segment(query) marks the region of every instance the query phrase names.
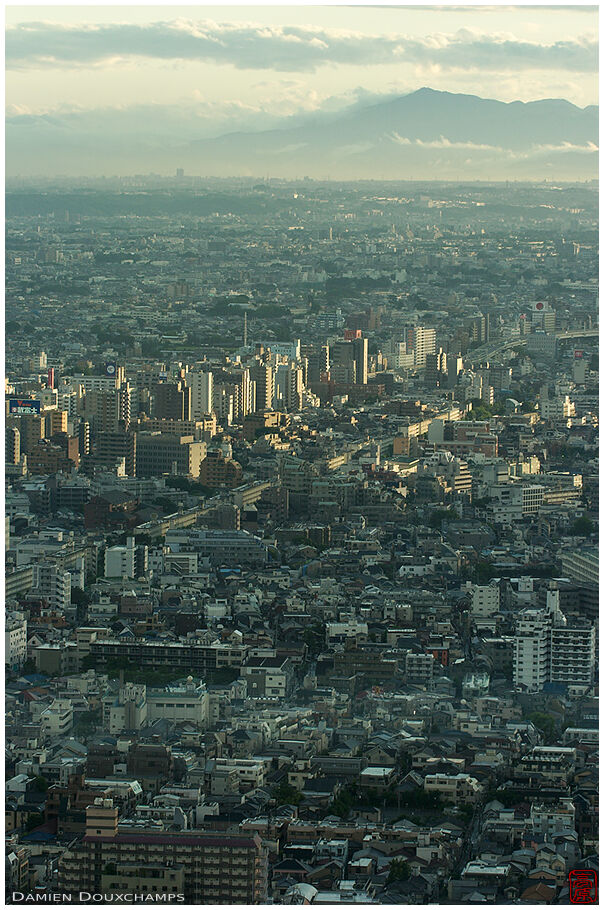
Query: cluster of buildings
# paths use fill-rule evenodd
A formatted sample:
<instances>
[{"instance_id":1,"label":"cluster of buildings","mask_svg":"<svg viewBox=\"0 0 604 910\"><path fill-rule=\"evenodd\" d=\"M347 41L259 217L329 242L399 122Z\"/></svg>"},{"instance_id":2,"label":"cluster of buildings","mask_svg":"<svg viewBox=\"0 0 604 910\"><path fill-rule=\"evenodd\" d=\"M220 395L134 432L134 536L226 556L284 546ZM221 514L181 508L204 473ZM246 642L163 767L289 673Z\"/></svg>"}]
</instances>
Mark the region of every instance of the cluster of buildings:
<instances>
[{"instance_id":1,"label":"cluster of buildings","mask_svg":"<svg viewBox=\"0 0 604 910\"><path fill-rule=\"evenodd\" d=\"M570 870L598 868L598 478L597 195L592 189L347 186L305 182L293 192L290 184L232 185L208 211L200 191L198 215L160 216L163 194L144 202L159 211L108 217L109 193L74 193L68 211L13 194L7 226L6 483L6 892L9 902L50 899L116 902L133 893L161 903L567 903Z\"/></svg>"}]
</instances>

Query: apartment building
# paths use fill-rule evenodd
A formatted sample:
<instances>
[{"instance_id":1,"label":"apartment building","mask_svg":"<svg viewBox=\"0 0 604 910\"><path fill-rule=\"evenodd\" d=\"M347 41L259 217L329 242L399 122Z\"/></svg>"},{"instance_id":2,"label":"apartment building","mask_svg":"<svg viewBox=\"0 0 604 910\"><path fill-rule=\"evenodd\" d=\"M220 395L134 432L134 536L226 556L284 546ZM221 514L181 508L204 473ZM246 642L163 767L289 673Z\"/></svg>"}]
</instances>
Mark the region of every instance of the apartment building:
<instances>
[{"instance_id":1,"label":"apartment building","mask_svg":"<svg viewBox=\"0 0 604 910\"><path fill-rule=\"evenodd\" d=\"M14 612L7 614L5 621L5 665L12 670L18 669L25 660L27 655L27 621L24 614L19 612Z\"/></svg>"},{"instance_id":2,"label":"apartment building","mask_svg":"<svg viewBox=\"0 0 604 910\"><path fill-rule=\"evenodd\" d=\"M84 839L70 846L60 857L58 869L58 891L78 898L81 891L92 893L114 893L107 890L115 885L117 893L139 893L156 895L156 900L161 900L163 895L180 894L188 904L258 904L267 902L267 854L258 835L220 834L198 830L178 832L145 833L139 830L118 828L117 811L110 799L98 799L86 811L86 834Z\"/></svg>"},{"instance_id":3,"label":"apartment building","mask_svg":"<svg viewBox=\"0 0 604 910\"><path fill-rule=\"evenodd\" d=\"M462 773L451 775L439 773L440 774L427 774L424 779L424 788L427 793L438 793L446 801L458 805L462 803L473 803L479 800L482 793L482 787L477 779L468 774Z\"/></svg>"}]
</instances>

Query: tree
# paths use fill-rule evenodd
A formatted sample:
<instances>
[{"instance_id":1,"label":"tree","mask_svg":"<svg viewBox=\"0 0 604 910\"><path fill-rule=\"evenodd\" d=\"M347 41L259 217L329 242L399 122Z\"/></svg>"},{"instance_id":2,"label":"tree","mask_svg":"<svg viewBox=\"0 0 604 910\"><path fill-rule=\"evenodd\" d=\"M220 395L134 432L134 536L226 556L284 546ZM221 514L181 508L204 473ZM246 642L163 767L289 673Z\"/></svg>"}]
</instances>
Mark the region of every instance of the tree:
<instances>
[{"instance_id":1,"label":"tree","mask_svg":"<svg viewBox=\"0 0 604 910\"><path fill-rule=\"evenodd\" d=\"M291 785L286 781L282 781L278 786L272 789L271 794L272 798L276 800L277 806L286 805L299 805L303 798L301 792Z\"/></svg>"},{"instance_id":2,"label":"tree","mask_svg":"<svg viewBox=\"0 0 604 910\"><path fill-rule=\"evenodd\" d=\"M390 884L397 881L407 881L411 875L411 869L409 863L404 860L394 858L390 863L389 872L386 884Z\"/></svg>"},{"instance_id":3,"label":"tree","mask_svg":"<svg viewBox=\"0 0 604 910\"><path fill-rule=\"evenodd\" d=\"M543 733L547 742L554 742L556 737L556 723L553 716L544 712L537 711L529 713L528 718L539 731Z\"/></svg>"},{"instance_id":4,"label":"tree","mask_svg":"<svg viewBox=\"0 0 604 910\"><path fill-rule=\"evenodd\" d=\"M90 604L91 600L90 596L86 592L80 588L74 585L71 590L71 601L73 605L86 607Z\"/></svg>"},{"instance_id":5,"label":"tree","mask_svg":"<svg viewBox=\"0 0 604 910\"><path fill-rule=\"evenodd\" d=\"M593 533L594 529L594 523L586 516L581 516L575 520L571 526L571 533L574 535L587 537Z\"/></svg>"},{"instance_id":6,"label":"tree","mask_svg":"<svg viewBox=\"0 0 604 910\"><path fill-rule=\"evenodd\" d=\"M45 777L39 775L35 777L35 789L39 792L46 792L48 789L48 782Z\"/></svg>"}]
</instances>

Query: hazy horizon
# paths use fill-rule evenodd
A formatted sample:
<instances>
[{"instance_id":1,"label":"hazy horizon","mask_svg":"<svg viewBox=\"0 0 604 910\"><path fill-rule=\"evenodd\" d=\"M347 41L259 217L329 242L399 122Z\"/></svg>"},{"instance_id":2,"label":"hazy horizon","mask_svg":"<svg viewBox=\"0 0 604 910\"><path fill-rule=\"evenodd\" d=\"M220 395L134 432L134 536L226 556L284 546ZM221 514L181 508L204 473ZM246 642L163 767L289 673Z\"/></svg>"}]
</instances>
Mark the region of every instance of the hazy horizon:
<instances>
[{"instance_id":1,"label":"hazy horizon","mask_svg":"<svg viewBox=\"0 0 604 910\"><path fill-rule=\"evenodd\" d=\"M9 177L157 173L173 174L178 167L201 176L252 176L273 173L277 176L325 178L341 163L343 179L367 179L374 160L377 179L427 179L445 169L445 180L471 174L480 179L530 179L543 173L553 179L593 179L598 128L576 129L578 108L583 122L598 103L598 7L153 7L7 7L6 11L6 172ZM456 96L471 95L509 105L524 103L554 99L576 106L562 111L569 122L545 127L521 150L472 128L454 135L457 110L432 112L428 126L423 116L393 120L391 130L385 115L372 135L359 119L360 140L325 148L311 131L335 129L342 119L354 117L409 96L424 87ZM274 151L279 163L274 167L270 142L254 147L256 134L292 130L292 140ZM240 132L251 157L241 162L239 153L215 141Z\"/></svg>"}]
</instances>

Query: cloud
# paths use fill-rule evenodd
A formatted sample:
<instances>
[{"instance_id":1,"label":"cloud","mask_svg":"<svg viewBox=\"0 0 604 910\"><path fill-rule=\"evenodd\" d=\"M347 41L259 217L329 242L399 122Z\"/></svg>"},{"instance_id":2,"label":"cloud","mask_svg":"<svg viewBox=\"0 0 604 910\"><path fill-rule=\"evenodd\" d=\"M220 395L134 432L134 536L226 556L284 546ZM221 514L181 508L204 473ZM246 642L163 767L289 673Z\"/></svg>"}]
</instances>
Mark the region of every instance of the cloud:
<instances>
[{"instance_id":1,"label":"cloud","mask_svg":"<svg viewBox=\"0 0 604 910\"><path fill-rule=\"evenodd\" d=\"M562 70L570 72L596 72L598 65L598 42L587 37L548 44L517 39L513 35L485 34L465 29L452 34L440 33L417 38L406 35L369 35L351 31L297 26L265 26L249 23L219 23L209 20L177 19L146 24L118 23L98 25L66 25L48 22L21 23L6 29L6 68L11 69L54 67L95 67L142 58L169 61L182 60L229 64L240 69L266 69L287 72L311 72L324 65L375 65L399 63L441 66L462 70L505 71L517 68Z\"/></svg>"},{"instance_id":2,"label":"cloud","mask_svg":"<svg viewBox=\"0 0 604 910\"><path fill-rule=\"evenodd\" d=\"M598 145L590 141L584 144L577 144L566 141L558 144L535 144L525 150L520 151L488 144L477 143L470 141L453 141L443 136L436 140L409 139L393 131L390 137L393 142L401 146L440 150L460 150L474 152L490 153L499 156L505 155L515 159L527 159L546 154L566 154L570 153L587 154L593 154L599 151Z\"/></svg>"}]
</instances>

